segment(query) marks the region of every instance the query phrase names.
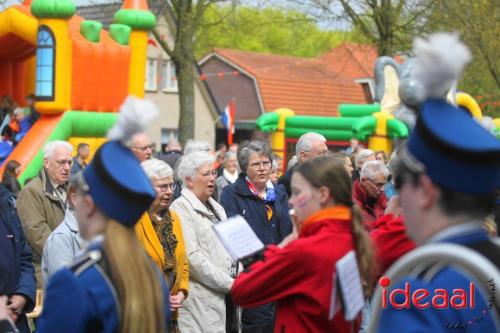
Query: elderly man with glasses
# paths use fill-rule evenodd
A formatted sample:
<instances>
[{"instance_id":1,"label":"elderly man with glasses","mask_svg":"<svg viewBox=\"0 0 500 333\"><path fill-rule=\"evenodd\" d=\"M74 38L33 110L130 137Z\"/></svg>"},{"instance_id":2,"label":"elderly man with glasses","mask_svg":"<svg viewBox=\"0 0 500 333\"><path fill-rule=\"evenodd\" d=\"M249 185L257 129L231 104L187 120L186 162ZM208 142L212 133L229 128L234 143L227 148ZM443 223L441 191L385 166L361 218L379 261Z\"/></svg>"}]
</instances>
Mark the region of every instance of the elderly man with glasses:
<instances>
[{"instance_id":1,"label":"elderly man with glasses","mask_svg":"<svg viewBox=\"0 0 500 333\"><path fill-rule=\"evenodd\" d=\"M387 198L383 190L390 172L382 161L366 161L361 169L360 178L353 183L353 200L361 209L364 224L368 231L371 231L374 221L383 215L387 204Z\"/></svg>"},{"instance_id":2,"label":"elderly man with glasses","mask_svg":"<svg viewBox=\"0 0 500 333\"><path fill-rule=\"evenodd\" d=\"M66 195L66 191L67 183L71 174L71 169L73 161L72 156L73 147L68 142L62 141L52 141L45 146L44 151L43 167L38 175L29 182L20 193L17 200L17 208L20 219L28 241L33 251L33 261L35 268L37 284L37 288L42 288L41 267L41 258L45 242L52 231L60 224L64 217L67 200Z\"/></svg>"},{"instance_id":3,"label":"elderly man with glasses","mask_svg":"<svg viewBox=\"0 0 500 333\"><path fill-rule=\"evenodd\" d=\"M137 158L141 162L146 160L152 158L154 151L154 145L146 134L142 133L138 133L134 135L128 145L132 152Z\"/></svg>"},{"instance_id":4,"label":"elderly man with glasses","mask_svg":"<svg viewBox=\"0 0 500 333\"><path fill-rule=\"evenodd\" d=\"M323 135L313 132L309 132L302 135L298 140L295 147L295 149L298 165L312 158L324 155L328 153L328 148L326 144L326 139ZM288 169L284 175L279 178L278 183L283 185L285 189L288 196L290 197L291 193L290 184L292 175L295 169L295 166Z\"/></svg>"}]
</instances>

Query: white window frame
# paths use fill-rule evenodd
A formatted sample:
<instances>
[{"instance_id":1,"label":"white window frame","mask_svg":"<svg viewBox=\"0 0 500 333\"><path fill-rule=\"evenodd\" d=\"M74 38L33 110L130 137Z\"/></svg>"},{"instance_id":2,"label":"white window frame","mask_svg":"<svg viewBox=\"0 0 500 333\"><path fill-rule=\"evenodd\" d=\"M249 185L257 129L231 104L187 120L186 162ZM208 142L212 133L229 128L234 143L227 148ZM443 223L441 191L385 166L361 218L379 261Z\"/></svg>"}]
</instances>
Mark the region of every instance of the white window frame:
<instances>
[{"instance_id":1,"label":"white window frame","mask_svg":"<svg viewBox=\"0 0 500 333\"><path fill-rule=\"evenodd\" d=\"M371 94L372 100L375 100L375 88L374 90L375 84L374 79L368 78L362 78L358 79L355 79L354 82L362 85L363 84L367 84Z\"/></svg>"},{"instance_id":2,"label":"white window frame","mask_svg":"<svg viewBox=\"0 0 500 333\"><path fill-rule=\"evenodd\" d=\"M148 58L146 64L145 87L144 85L145 92L146 91L148 91L153 92L158 90L158 61L159 60L155 59ZM150 80L149 82L150 74L150 62L154 63L153 68L153 74L152 72L153 77L153 81L151 87L150 84Z\"/></svg>"},{"instance_id":3,"label":"white window frame","mask_svg":"<svg viewBox=\"0 0 500 333\"><path fill-rule=\"evenodd\" d=\"M161 66L163 80L162 81L162 91L165 92L172 92L177 93L178 91L178 85L175 72L175 66L172 60L168 59L167 59L162 62L162 68ZM173 73L175 79L172 79L171 73Z\"/></svg>"},{"instance_id":4,"label":"white window frame","mask_svg":"<svg viewBox=\"0 0 500 333\"><path fill-rule=\"evenodd\" d=\"M167 144L168 142L169 141L173 139L178 140L179 132L178 128L161 128L161 139L160 137L161 144Z\"/></svg>"}]
</instances>

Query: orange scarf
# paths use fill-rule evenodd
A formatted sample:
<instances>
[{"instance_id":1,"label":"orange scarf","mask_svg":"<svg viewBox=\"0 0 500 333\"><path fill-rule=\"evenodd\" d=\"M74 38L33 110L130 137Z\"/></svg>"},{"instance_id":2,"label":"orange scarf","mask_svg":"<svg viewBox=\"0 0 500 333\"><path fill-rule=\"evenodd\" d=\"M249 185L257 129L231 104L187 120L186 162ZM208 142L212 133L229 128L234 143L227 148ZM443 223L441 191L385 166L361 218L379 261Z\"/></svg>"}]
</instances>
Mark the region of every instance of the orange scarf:
<instances>
[{"instance_id":1,"label":"orange scarf","mask_svg":"<svg viewBox=\"0 0 500 333\"><path fill-rule=\"evenodd\" d=\"M300 233L301 233L311 225L317 222L322 221L328 219L347 220L351 220L352 216L351 208L347 206L340 205L326 208L318 211L307 218L302 225Z\"/></svg>"}]
</instances>

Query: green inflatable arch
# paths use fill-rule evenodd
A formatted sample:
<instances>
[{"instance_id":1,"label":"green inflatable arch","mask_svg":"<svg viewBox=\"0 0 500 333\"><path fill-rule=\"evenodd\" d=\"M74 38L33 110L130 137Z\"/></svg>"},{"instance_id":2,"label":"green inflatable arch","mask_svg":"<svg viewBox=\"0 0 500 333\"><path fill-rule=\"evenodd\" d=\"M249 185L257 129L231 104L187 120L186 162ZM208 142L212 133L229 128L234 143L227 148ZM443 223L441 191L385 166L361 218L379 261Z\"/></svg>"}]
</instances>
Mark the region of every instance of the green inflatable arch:
<instances>
[{"instance_id":1,"label":"green inflatable arch","mask_svg":"<svg viewBox=\"0 0 500 333\"><path fill-rule=\"evenodd\" d=\"M115 124L118 114L116 113L106 113L74 111L66 111L61 119L47 139L42 147L44 147L46 143L57 140L67 140L71 137L83 137L94 138L105 137L109 129ZM34 177L38 174L43 165L43 148L41 148L35 157L26 167L18 179L22 185L26 179Z\"/></svg>"}]
</instances>

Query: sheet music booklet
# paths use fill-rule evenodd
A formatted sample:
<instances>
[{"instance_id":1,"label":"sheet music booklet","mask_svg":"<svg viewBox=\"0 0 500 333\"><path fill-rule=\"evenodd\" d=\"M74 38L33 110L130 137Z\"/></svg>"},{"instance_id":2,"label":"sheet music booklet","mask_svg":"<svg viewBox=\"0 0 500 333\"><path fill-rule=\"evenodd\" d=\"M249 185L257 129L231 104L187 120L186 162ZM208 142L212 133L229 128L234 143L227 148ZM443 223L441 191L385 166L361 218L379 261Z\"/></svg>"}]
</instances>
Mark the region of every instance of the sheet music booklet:
<instances>
[{"instance_id":1,"label":"sheet music booklet","mask_svg":"<svg viewBox=\"0 0 500 333\"><path fill-rule=\"evenodd\" d=\"M213 225L213 228L216 234L234 261L240 260L252 256L260 251L264 250L264 245L251 228L245 219L241 216L237 215L219 223Z\"/></svg>"}]
</instances>

